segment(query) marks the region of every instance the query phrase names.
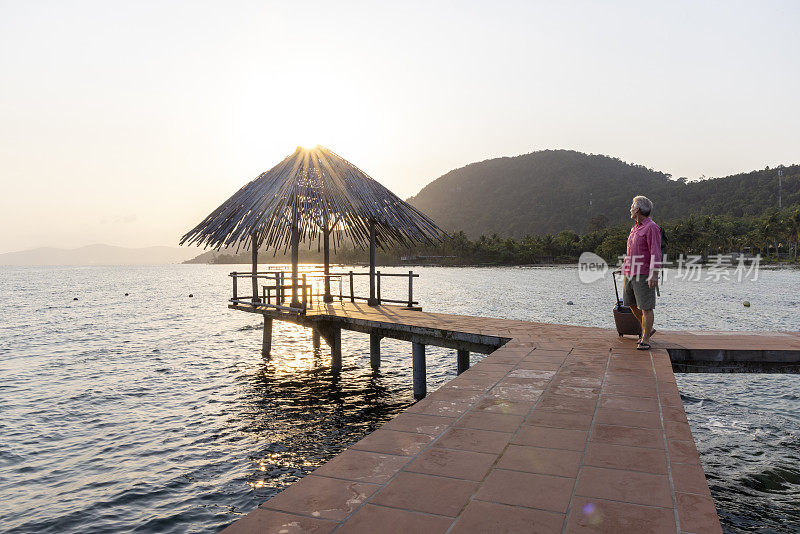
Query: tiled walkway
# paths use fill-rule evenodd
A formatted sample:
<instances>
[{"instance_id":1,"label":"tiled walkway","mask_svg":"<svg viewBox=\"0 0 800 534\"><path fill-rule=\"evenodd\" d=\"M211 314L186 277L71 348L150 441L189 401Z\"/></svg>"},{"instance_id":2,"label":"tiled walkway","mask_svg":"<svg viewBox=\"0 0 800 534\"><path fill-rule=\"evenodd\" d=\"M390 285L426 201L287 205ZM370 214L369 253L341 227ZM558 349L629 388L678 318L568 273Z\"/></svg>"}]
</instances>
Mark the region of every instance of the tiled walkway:
<instances>
[{"instance_id":1,"label":"tiled walkway","mask_svg":"<svg viewBox=\"0 0 800 534\"><path fill-rule=\"evenodd\" d=\"M512 338L508 343L453 380L226 529L227 533L264 532L410 533L651 532L722 532L682 404L666 350L636 351L633 340L619 340L615 331L404 311L397 309L347 306L334 313L375 318Z\"/></svg>"}]
</instances>

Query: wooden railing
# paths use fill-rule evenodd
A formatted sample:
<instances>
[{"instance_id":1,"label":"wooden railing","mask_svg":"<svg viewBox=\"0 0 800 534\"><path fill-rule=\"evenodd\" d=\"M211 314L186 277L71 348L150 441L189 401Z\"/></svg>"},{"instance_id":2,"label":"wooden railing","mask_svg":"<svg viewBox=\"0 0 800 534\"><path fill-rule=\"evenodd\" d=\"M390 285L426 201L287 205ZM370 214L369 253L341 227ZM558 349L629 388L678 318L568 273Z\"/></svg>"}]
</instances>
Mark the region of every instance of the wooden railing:
<instances>
[{"instance_id":1,"label":"wooden railing","mask_svg":"<svg viewBox=\"0 0 800 534\"><path fill-rule=\"evenodd\" d=\"M403 304L410 308L417 306L419 301L414 300L413 280L420 276L412 271L405 273L391 273L375 271L375 297L361 295L356 293L355 282L356 277L368 277L371 273L350 271L326 274L321 270L300 271L297 282L298 298L294 300L291 270L270 270L255 272L256 284L251 285L254 277L253 272L232 272L228 275L232 278L232 296L230 302L240 304L258 305L302 313L315 302L350 301L372 301L378 304ZM407 294L400 298L387 298L383 296L381 279L398 278L408 278ZM247 290L241 291L239 279L246 279L244 283L251 282ZM260 292L254 292L250 287L260 287ZM325 284L326 276L329 283ZM337 291L331 290L336 286Z\"/></svg>"}]
</instances>

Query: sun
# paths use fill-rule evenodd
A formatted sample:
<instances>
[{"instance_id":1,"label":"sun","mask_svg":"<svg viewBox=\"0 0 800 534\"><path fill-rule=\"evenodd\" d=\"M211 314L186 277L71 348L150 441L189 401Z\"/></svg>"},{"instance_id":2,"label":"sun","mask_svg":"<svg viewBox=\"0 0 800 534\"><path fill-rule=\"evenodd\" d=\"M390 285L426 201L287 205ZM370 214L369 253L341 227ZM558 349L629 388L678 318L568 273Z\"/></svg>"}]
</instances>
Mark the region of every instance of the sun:
<instances>
[{"instance_id":1,"label":"sun","mask_svg":"<svg viewBox=\"0 0 800 534\"><path fill-rule=\"evenodd\" d=\"M300 143L298 146L302 149L306 151L312 150L320 146L320 144L319 144L315 142L311 143Z\"/></svg>"}]
</instances>

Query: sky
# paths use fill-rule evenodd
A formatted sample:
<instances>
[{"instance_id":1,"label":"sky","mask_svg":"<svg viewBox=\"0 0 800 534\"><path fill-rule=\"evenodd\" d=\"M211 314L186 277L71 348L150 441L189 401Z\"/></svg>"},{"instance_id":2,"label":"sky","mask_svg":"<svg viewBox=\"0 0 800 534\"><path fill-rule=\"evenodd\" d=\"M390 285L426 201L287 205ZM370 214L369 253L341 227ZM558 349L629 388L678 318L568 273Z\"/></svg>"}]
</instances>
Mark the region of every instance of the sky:
<instances>
[{"instance_id":1,"label":"sky","mask_svg":"<svg viewBox=\"0 0 800 534\"><path fill-rule=\"evenodd\" d=\"M74 247L97 243L134 247L177 244L180 237L249 180L278 163L298 146L324 145L356 165L404 199L415 194L429 182L455 168L486 159L558 148L610 155L680 177L714 177L800 161L800 1L716 2L465 1L337 2L64 1L0 0L0 253L43 246Z\"/></svg>"}]
</instances>

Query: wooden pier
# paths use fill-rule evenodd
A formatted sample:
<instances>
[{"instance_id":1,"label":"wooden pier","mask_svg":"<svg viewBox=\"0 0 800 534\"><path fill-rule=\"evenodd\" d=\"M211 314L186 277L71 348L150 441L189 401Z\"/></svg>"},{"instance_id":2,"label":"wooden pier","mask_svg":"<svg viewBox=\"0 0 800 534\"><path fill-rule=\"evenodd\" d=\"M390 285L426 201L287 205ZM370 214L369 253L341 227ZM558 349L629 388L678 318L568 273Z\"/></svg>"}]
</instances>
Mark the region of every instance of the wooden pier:
<instances>
[{"instance_id":1,"label":"wooden pier","mask_svg":"<svg viewBox=\"0 0 800 534\"><path fill-rule=\"evenodd\" d=\"M320 304L300 314L252 304L234 303L229 308L265 315L265 351L269 352L267 329L276 318L313 328L331 347L333 369L341 365L341 328L371 334L372 367L380 366L380 338L387 337L410 341L415 395L424 399L229 527L225 532L449 533L524 532L722 532L676 384L673 367L678 365L690 370L741 371L749 361L758 363L752 370L798 372L800 360L800 333L768 333L658 332L649 351L636 351L634 339L622 339L613 330L431 313L394 307L352 303ZM425 397L425 345L452 347L459 376ZM490 354L470 369L468 351Z\"/></svg>"}]
</instances>

